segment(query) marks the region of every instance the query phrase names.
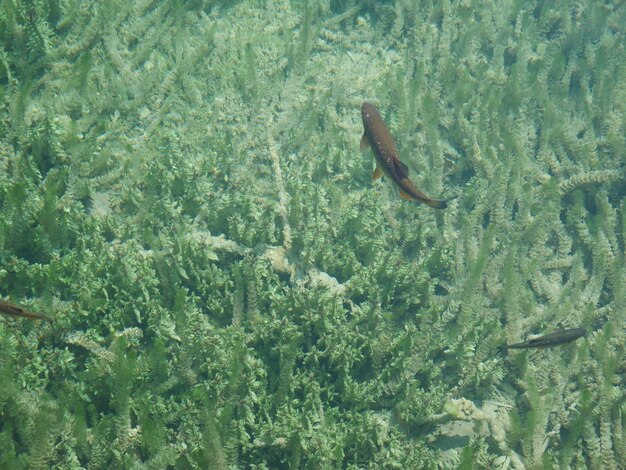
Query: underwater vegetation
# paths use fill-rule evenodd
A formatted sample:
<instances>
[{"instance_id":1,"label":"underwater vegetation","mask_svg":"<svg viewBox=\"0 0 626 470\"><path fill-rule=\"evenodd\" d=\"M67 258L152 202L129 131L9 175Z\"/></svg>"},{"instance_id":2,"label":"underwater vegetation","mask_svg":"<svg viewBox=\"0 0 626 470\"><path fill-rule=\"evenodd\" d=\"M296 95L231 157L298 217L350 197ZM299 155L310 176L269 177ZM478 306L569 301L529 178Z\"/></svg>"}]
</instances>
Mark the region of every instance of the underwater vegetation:
<instances>
[{"instance_id":1,"label":"underwater vegetation","mask_svg":"<svg viewBox=\"0 0 626 470\"><path fill-rule=\"evenodd\" d=\"M0 317L0 469L154 468L191 469L361 468L620 469L626 461L626 217L626 5L618 1L343 1L339 0L143 1L0 0L0 298L53 319L52 323ZM370 181L374 159L358 152L362 126L359 107L365 100L377 106L417 187L428 195L458 194L442 212L400 199L391 185ZM498 348L556 330L583 328L588 337L555 347L498 353Z\"/></svg>"}]
</instances>

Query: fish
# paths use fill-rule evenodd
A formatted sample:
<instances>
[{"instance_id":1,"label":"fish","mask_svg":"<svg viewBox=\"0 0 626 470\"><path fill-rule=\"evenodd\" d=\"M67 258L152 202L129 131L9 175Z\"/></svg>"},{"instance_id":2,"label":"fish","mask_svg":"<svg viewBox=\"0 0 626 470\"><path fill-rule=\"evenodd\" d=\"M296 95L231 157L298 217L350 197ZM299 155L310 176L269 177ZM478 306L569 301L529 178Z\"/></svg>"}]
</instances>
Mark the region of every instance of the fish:
<instances>
[{"instance_id":1,"label":"fish","mask_svg":"<svg viewBox=\"0 0 626 470\"><path fill-rule=\"evenodd\" d=\"M437 199L429 197L417 189L414 184L409 178L409 168L399 158L395 143L386 125L376 107L368 102L363 102L361 109L364 131L360 144L361 151L372 148L376 161L376 168L373 173L372 180L376 180L384 175L388 177L398 189L401 197L407 200L420 202L437 209L443 209L447 207L447 202L451 199Z\"/></svg>"},{"instance_id":2,"label":"fish","mask_svg":"<svg viewBox=\"0 0 626 470\"><path fill-rule=\"evenodd\" d=\"M587 333L585 329L581 328L571 328L569 329L559 329L544 335L522 342L509 345L505 345L500 348L502 352L506 352L509 349L519 349L540 348L551 347L572 342L582 337L586 337Z\"/></svg>"},{"instance_id":3,"label":"fish","mask_svg":"<svg viewBox=\"0 0 626 470\"><path fill-rule=\"evenodd\" d=\"M43 314L29 311L18 306L12 304L4 300L0 299L0 313L14 317L20 317L39 320L44 320L52 323L53 320L49 317Z\"/></svg>"}]
</instances>

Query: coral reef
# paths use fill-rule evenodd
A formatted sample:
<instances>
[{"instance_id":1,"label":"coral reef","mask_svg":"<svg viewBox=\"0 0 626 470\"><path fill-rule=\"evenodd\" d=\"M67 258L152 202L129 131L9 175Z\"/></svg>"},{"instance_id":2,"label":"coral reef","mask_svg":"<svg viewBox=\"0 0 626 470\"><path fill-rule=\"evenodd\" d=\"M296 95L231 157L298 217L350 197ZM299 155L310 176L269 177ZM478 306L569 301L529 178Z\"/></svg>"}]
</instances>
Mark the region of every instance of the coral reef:
<instances>
[{"instance_id":1,"label":"coral reef","mask_svg":"<svg viewBox=\"0 0 626 470\"><path fill-rule=\"evenodd\" d=\"M626 259L626 40L626 8L621 1L356 2L348 0L137 1L1 0L0 5L0 296L55 318L52 324L0 318L0 468L253 468L562 468L619 469L626 460ZM362 130L358 106L367 99L379 106L417 185L429 194L457 194L445 212L401 201L389 186L369 182L374 159L357 151ZM585 327L588 338L563 347L498 354L498 346L555 328Z\"/></svg>"}]
</instances>

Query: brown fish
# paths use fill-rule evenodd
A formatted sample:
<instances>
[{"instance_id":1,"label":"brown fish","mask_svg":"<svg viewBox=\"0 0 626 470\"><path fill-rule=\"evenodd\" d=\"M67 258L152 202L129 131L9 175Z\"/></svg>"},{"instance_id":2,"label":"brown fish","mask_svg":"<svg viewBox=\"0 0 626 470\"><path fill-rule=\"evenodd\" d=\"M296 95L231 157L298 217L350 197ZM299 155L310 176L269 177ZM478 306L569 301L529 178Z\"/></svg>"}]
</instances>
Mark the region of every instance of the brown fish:
<instances>
[{"instance_id":1,"label":"brown fish","mask_svg":"<svg viewBox=\"0 0 626 470\"><path fill-rule=\"evenodd\" d=\"M4 300L0 299L0 313L15 317L22 317L31 319L44 320L49 322L53 322L51 318L43 314L38 313L29 311L17 306L10 303Z\"/></svg>"},{"instance_id":2,"label":"brown fish","mask_svg":"<svg viewBox=\"0 0 626 470\"><path fill-rule=\"evenodd\" d=\"M581 328L573 328L569 329L559 329L542 336L537 337L520 343L502 346L500 349L504 352L510 349L519 349L540 348L551 347L572 342L587 335L586 329Z\"/></svg>"},{"instance_id":3,"label":"brown fish","mask_svg":"<svg viewBox=\"0 0 626 470\"><path fill-rule=\"evenodd\" d=\"M385 174L397 186L401 197L411 201L418 201L438 209L446 208L448 199L435 199L428 196L418 190L408 176L409 172L407 165L400 161L394 141L380 114L374 105L366 102L362 104L361 109L364 131L360 145L362 151L371 146L376 160L376 168L372 176L372 180L376 180Z\"/></svg>"}]
</instances>

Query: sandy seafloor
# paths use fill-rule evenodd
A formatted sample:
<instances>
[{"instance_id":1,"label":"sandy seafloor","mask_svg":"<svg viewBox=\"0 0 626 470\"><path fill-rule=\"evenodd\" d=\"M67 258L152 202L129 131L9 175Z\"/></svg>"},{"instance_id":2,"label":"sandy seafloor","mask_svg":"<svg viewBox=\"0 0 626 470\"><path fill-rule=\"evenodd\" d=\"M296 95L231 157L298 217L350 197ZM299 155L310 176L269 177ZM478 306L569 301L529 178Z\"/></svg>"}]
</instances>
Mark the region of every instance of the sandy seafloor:
<instances>
[{"instance_id":1,"label":"sandy seafloor","mask_svg":"<svg viewBox=\"0 0 626 470\"><path fill-rule=\"evenodd\" d=\"M0 2L0 297L53 318L53 323L0 318L0 469L432 469L623 469L626 461L626 215L626 4L622 1L232 1L6 1ZM372 182L373 154L359 151L362 128L360 106L365 100L378 106L416 186L433 197L454 197L444 211L400 199L390 180ZM499 347L558 329L584 327L588 337L550 349L499 352Z\"/></svg>"}]
</instances>

